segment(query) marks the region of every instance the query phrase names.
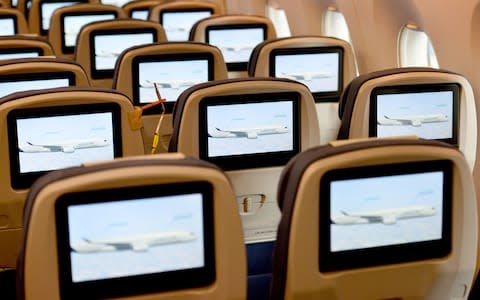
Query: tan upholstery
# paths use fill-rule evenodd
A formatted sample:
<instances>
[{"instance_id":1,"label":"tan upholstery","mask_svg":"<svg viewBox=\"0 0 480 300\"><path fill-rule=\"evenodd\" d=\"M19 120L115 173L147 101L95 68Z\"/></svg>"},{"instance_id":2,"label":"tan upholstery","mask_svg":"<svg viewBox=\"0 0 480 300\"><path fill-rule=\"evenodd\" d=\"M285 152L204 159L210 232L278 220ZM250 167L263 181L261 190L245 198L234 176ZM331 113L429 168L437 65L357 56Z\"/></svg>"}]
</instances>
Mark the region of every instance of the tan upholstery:
<instances>
[{"instance_id":1,"label":"tan upholstery","mask_svg":"<svg viewBox=\"0 0 480 300\"><path fill-rule=\"evenodd\" d=\"M266 27L266 40L271 40L276 38L276 32L273 23L267 18L262 16L242 15L224 15L220 16L213 16L202 20L196 23L191 30L190 35L190 40L200 42L207 42L206 31L209 26L220 26L218 25L227 26L232 26L253 25L260 24ZM248 76L247 72L242 70L243 71L229 71L229 77L231 78L244 77Z\"/></svg>"},{"instance_id":2,"label":"tan upholstery","mask_svg":"<svg viewBox=\"0 0 480 300\"><path fill-rule=\"evenodd\" d=\"M0 18L14 18L14 21L16 28L15 34L28 34L29 30L25 16L18 10L13 8L4 7L0 7Z\"/></svg>"},{"instance_id":3,"label":"tan upholstery","mask_svg":"<svg viewBox=\"0 0 480 300\"><path fill-rule=\"evenodd\" d=\"M24 202L28 189L14 189L11 185L9 147L7 121L7 116L11 110L19 109L76 105L83 104L94 105L100 103L117 103L121 110L121 129L123 156L130 156L143 154L143 143L140 131L131 129L127 114L133 110L133 106L127 97L113 90L101 90L90 88L78 88L70 87L13 94L9 97L2 98L0 105L0 116L3 121L1 126L0 161L3 167L0 173L0 185L3 195L0 204L1 225L0 234L0 266L14 267L17 258L22 229Z\"/></svg>"},{"instance_id":4,"label":"tan upholstery","mask_svg":"<svg viewBox=\"0 0 480 300\"><path fill-rule=\"evenodd\" d=\"M48 33L48 39L54 49L56 56L73 59L74 53L73 48L71 52L63 47L65 38L62 36L64 23L64 19L66 15L71 16L76 14L81 15L89 15L93 16L102 14L113 13L118 18L126 18L124 11L120 8L116 6L90 3L91 4L81 4L59 8L52 14L51 21L51 28ZM78 31L70 34L73 35L78 35Z\"/></svg>"},{"instance_id":5,"label":"tan upholstery","mask_svg":"<svg viewBox=\"0 0 480 300\"><path fill-rule=\"evenodd\" d=\"M343 60L339 61L343 72L343 80L340 84L340 89L339 94L346 85L357 76L356 60L351 45L347 42L333 37L313 36L294 36L296 37L283 38L267 41L257 46L253 52L248 67L249 76L258 77L263 77L274 76L270 72L272 67L270 64L270 58L273 50L296 49L307 51L312 48L323 48L326 50L339 47L343 50ZM338 105L339 95L322 101L316 101L316 106L318 115L319 125L321 129L321 145L333 140L335 140L338 133L338 129L340 125L340 121L338 117Z\"/></svg>"},{"instance_id":6,"label":"tan upholstery","mask_svg":"<svg viewBox=\"0 0 480 300\"><path fill-rule=\"evenodd\" d=\"M286 167L280 181L278 199L282 212L274 254L271 294L271 299L406 299L466 299L471 288L476 266L471 262L476 259L478 213L473 181L468 165L461 153L453 147L436 141L397 139L373 140L369 141L344 142L313 148L292 159ZM409 169L424 162L446 160L452 165L452 210L447 210L446 215L451 214L451 249L448 255L435 258L424 257L417 260L383 264L321 272L319 265L329 263L320 251L329 251L322 233L334 231L320 226L334 222L335 210L327 221L321 216L329 216L333 208L325 212L325 203L330 200L322 191L321 184L328 172L342 170L346 173L354 174L349 168L385 165L397 163L411 163ZM410 239L411 233L429 231L426 227L407 225L415 219L397 220L397 225L371 224L345 225L331 225L352 228L349 233L359 236L358 241L365 242L364 234L368 231L359 226L377 226L376 237L386 236L386 229L403 228L404 235L398 234L389 242L398 243ZM350 199L351 211L344 207L346 214L350 213L362 203L364 208L377 205L380 210L380 203L396 202L407 203L409 199L402 200L384 199L385 192L370 186L370 192L363 193L356 189L358 199ZM433 194L431 187L442 183L436 180L436 184L424 186L423 195ZM388 255L387 259L401 259L402 255L418 254L407 250L395 257ZM420 187L409 187L409 192L401 193L400 197L415 193ZM344 237L344 244L356 243L355 238ZM363 244L364 255L376 250ZM386 256L384 248L376 252L378 258ZM415 202L420 205L426 198L417 197ZM388 176L393 169L389 168L384 174ZM358 263L364 263L366 259L358 259ZM370 194L370 198L365 199L365 194ZM442 206L437 201L436 209ZM418 240L428 239L417 236ZM391 194L392 199L399 196ZM371 204L364 204L369 199Z\"/></svg>"},{"instance_id":7,"label":"tan upholstery","mask_svg":"<svg viewBox=\"0 0 480 300\"><path fill-rule=\"evenodd\" d=\"M17 5L16 9L18 9L25 17L28 21L28 16L27 3L30 0L17 0Z\"/></svg>"},{"instance_id":8,"label":"tan upholstery","mask_svg":"<svg viewBox=\"0 0 480 300\"><path fill-rule=\"evenodd\" d=\"M148 21L124 19L126 20L118 20L97 22L93 24L89 24L83 27L78 37L76 46L74 60L81 64L91 79L92 86L105 87L109 88L112 86L113 76L113 71L111 76L109 75L105 78L101 78L97 79L92 76L94 66L92 64L93 57L91 57L93 53L91 42L92 36L98 31L115 33L121 31L144 30L155 31L154 38L157 42L166 41L166 37L163 29L161 25L157 23Z\"/></svg>"},{"instance_id":9,"label":"tan upholstery","mask_svg":"<svg viewBox=\"0 0 480 300\"><path fill-rule=\"evenodd\" d=\"M57 239L58 228L55 222L55 204L62 195L75 192L97 191L101 192L106 189L142 187L146 185L158 185L157 191L161 193L162 185L175 184L186 184L185 189L193 182L203 181L211 184L213 191L212 201L213 211L214 256L215 276L213 283L201 287L178 289L163 292L154 290L147 294L139 295L124 295L121 299L234 299L246 299L246 260L240 220L236 209L234 195L228 179L223 172L210 164L178 154L162 154L153 156L142 156L89 165L51 173L37 182L28 198L25 216L25 233L23 237L22 252L18 266L20 294L20 299L59 299L59 276L66 276L59 273ZM132 253L138 256L162 247L158 245L143 253ZM156 219L150 226L160 226L161 220ZM151 261L148 267L157 268L159 263ZM167 246L182 245L178 243ZM170 258L170 263L176 258ZM43 276L48 273L52 276Z\"/></svg>"},{"instance_id":10,"label":"tan upholstery","mask_svg":"<svg viewBox=\"0 0 480 300\"><path fill-rule=\"evenodd\" d=\"M16 35L14 36L0 37L0 58L2 53L17 54L23 52L30 52L32 51L41 54L40 56L54 56L53 49L49 42L39 37L31 36Z\"/></svg>"},{"instance_id":11,"label":"tan upholstery","mask_svg":"<svg viewBox=\"0 0 480 300\"><path fill-rule=\"evenodd\" d=\"M173 116L173 133L169 148L170 152L179 152L196 157L200 157L200 144L202 139L207 140L207 137L199 137L199 102L209 96L256 94L286 92L297 92L300 96L300 141L299 150L303 151L319 144L319 132L317 116L315 112L313 98L306 86L294 81L283 79L231 79L224 81L214 81L197 86L183 93L177 102ZM274 240L277 225L280 215L276 203L278 179L284 166L277 166L240 169L227 171L237 197L239 210L241 210L246 242L270 241ZM239 142L247 137L238 137ZM243 114L239 112L239 119ZM259 166L262 161L258 161Z\"/></svg>"},{"instance_id":12,"label":"tan upholstery","mask_svg":"<svg viewBox=\"0 0 480 300\"><path fill-rule=\"evenodd\" d=\"M196 53L200 54L211 53L213 60L213 80L227 79L227 73L226 66L221 53L219 49L206 44L190 42L168 42L150 45L134 47L122 54L119 59L113 84L113 88L118 90L128 96L136 105L140 105L138 99L134 99L134 89L138 88L134 86L133 69L134 59L151 56L154 61L156 57L159 61L162 57L167 57L172 54L179 55L183 53L187 56L192 53ZM155 131L160 115L158 114L145 114L142 118L144 128L143 134L145 145L145 151L149 153L152 146L153 135ZM161 141L157 151L165 153L168 149L168 143L173 130L171 113L167 113L164 117L160 131Z\"/></svg>"},{"instance_id":13,"label":"tan upholstery","mask_svg":"<svg viewBox=\"0 0 480 300\"><path fill-rule=\"evenodd\" d=\"M89 87L90 83L86 73L80 65L72 61L56 58L40 57L38 58L30 58L0 61L0 77L7 79L10 77L19 77L23 76L27 79L29 75L36 75L42 77L45 73L45 79L48 79L50 75L54 75L56 73L69 73L73 75L74 82L73 86L84 87ZM29 91L29 86L23 86L24 90L22 91Z\"/></svg>"}]
</instances>

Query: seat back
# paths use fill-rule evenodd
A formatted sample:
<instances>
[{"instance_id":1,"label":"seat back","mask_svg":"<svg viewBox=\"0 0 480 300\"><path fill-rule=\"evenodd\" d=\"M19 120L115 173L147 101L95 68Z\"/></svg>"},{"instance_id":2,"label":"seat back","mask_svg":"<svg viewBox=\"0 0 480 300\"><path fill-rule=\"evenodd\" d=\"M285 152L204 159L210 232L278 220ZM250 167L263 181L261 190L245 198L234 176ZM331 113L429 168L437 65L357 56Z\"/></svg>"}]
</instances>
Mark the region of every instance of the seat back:
<instances>
[{"instance_id":1,"label":"seat back","mask_svg":"<svg viewBox=\"0 0 480 300\"><path fill-rule=\"evenodd\" d=\"M0 37L0 59L23 58L35 57L42 56L54 56L53 49L49 42L39 37L34 36L18 35L12 36Z\"/></svg>"},{"instance_id":2,"label":"seat back","mask_svg":"<svg viewBox=\"0 0 480 300\"><path fill-rule=\"evenodd\" d=\"M248 67L248 75L255 77L283 77L299 81L307 85L313 94L315 99L321 133L321 145L337 138L340 122L338 115L338 101L344 86L357 76L356 60L351 45L347 42L336 38L319 36L298 36L267 41L256 46L251 55Z\"/></svg>"},{"instance_id":3,"label":"seat back","mask_svg":"<svg viewBox=\"0 0 480 300\"><path fill-rule=\"evenodd\" d=\"M190 32L190 40L200 42L208 43L221 48L231 78L242 77L247 77L247 65L253 48L258 44L266 40L271 40L276 38L276 32L272 22L267 18L262 16L240 15L224 15L220 16L214 16L198 21L192 28Z\"/></svg>"},{"instance_id":4,"label":"seat back","mask_svg":"<svg viewBox=\"0 0 480 300\"><path fill-rule=\"evenodd\" d=\"M72 165L79 165L88 153L96 153L98 159L105 159L111 155L111 144L103 142L97 143L97 137L113 127L113 136L122 143L114 143L113 152L114 156L129 156L143 154L143 143L140 131L131 129L128 116L133 110L133 106L128 98L121 93L111 90L101 90L90 88L69 87L20 93L16 93L2 99L0 105L0 115L4 122L1 128L0 160L3 167L0 172L0 186L3 196L0 202L0 213L3 217L0 232L0 266L15 267L15 262L18 254L22 229L22 220L24 201L31 183L35 179L45 171ZM26 121L39 117L39 121L48 120L48 116L59 116L63 114L71 119L62 124L51 126L34 124ZM72 114L83 114L86 118L90 116L90 111L97 112L106 118L113 115L113 120L109 123L100 117L96 120L85 120ZM72 137L61 137L67 130L70 135L75 135L73 139L79 142L63 142L71 141ZM15 126L18 120L24 120L27 127L21 127ZM79 144L87 149L81 149L76 152ZM89 145L96 146L92 150L88 149ZM75 122L83 122L83 125L75 125Z\"/></svg>"},{"instance_id":5,"label":"seat back","mask_svg":"<svg viewBox=\"0 0 480 300\"><path fill-rule=\"evenodd\" d=\"M286 79L268 79L252 78L250 79L232 79L221 81L213 81L195 86L185 91L178 100L173 113L173 132L169 147L170 152L180 152L213 162L224 168L232 184L236 197L238 211L241 216L247 250L248 264L248 295L267 295L270 281L272 251L280 214L276 201L278 180L284 164L294 154L319 144L319 129L313 98L307 87L299 83Z\"/></svg>"},{"instance_id":6,"label":"seat back","mask_svg":"<svg viewBox=\"0 0 480 300\"><path fill-rule=\"evenodd\" d=\"M48 89L52 88L73 86L84 87L89 87L90 85L87 75L81 66L73 61L56 58L47 58L39 57L37 58L27 58L6 60L0 61L0 97L5 97L13 93L33 90Z\"/></svg>"},{"instance_id":7,"label":"seat back","mask_svg":"<svg viewBox=\"0 0 480 300\"><path fill-rule=\"evenodd\" d=\"M50 20L53 13L56 9L66 6L82 3L97 2L96 0L31 0L31 6L27 13L24 13L27 17L30 33L39 35L43 36L47 36L50 25ZM28 5L26 2L24 5ZM23 9L27 9L26 7Z\"/></svg>"},{"instance_id":8,"label":"seat back","mask_svg":"<svg viewBox=\"0 0 480 300\"><path fill-rule=\"evenodd\" d=\"M83 27L78 36L74 59L83 66L90 78L93 86L104 87L111 88L113 79L115 66L117 59L121 52L128 48L139 45L157 42L166 41L165 33L161 25L157 23L148 21L124 19L126 20L117 19L110 21L102 21L89 24Z\"/></svg>"},{"instance_id":9,"label":"seat back","mask_svg":"<svg viewBox=\"0 0 480 300\"><path fill-rule=\"evenodd\" d=\"M218 48L203 43L185 42L167 42L130 48L119 57L112 88L119 90L130 98L136 106L141 106L158 100L152 83L157 81L161 96L167 100L165 104L166 111L159 132L161 142L158 151L167 152L170 137L172 133L172 114L173 107L180 93L192 85L211 80L219 80L227 78L226 66L221 53ZM160 107L144 110L142 118L144 143L146 152L151 152L154 135L161 114Z\"/></svg>"},{"instance_id":10,"label":"seat back","mask_svg":"<svg viewBox=\"0 0 480 300\"><path fill-rule=\"evenodd\" d=\"M111 20L118 18L126 18L124 11L120 8L116 6L99 4L87 3L89 4L81 4L70 6L62 7L54 11L51 17L51 28L48 33L48 39L53 47L55 52L58 57L63 57L72 59L74 55L74 51L78 34L83 26L96 21Z\"/></svg>"},{"instance_id":11,"label":"seat back","mask_svg":"<svg viewBox=\"0 0 480 300\"><path fill-rule=\"evenodd\" d=\"M0 36L11 36L19 34L26 34L30 32L28 28L27 23L25 16L21 12L16 9L5 7L0 7Z\"/></svg>"},{"instance_id":12,"label":"seat back","mask_svg":"<svg viewBox=\"0 0 480 300\"><path fill-rule=\"evenodd\" d=\"M172 41L185 41L189 40L189 34L192 27L197 21L207 18L213 15L218 15L223 14L222 7L216 3L204 1L176 1L159 4L151 8L149 16L149 20L159 22L164 28L167 36L167 40Z\"/></svg>"},{"instance_id":13,"label":"seat back","mask_svg":"<svg viewBox=\"0 0 480 300\"><path fill-rule=\"evenodd\" d=\"M37 182L28 196L25 214L25 229L18 269L20 299L61 299L73 293L85 299L97 298L152 299L246 299L246 262L240 220L236 209L233 191L225 174L213 165L178 154L162 154L153 156L144 156L88 165L52 173ZM107 246L101 250L103 242L116 235L123 245ZM103 261L117 261L113 264L95 264L98 257ZM84 229L85 221L98 229L91 231ZM81 195L98 195L94 198L80 199ZM121 279L123 285L111 284ZM53 276L38 276L47 272ZM86 240L76 240L84 235ZM98 219L94 215L103 215Z\"/></svg>"},{"instance_id":14,"label":"seat back","mask_svg":"<svg viewBox=\"0 0 480 300\"><path fill-rule=\"evenodd\" d=\"M424 68L399 68L374 72L360 76L351 82L345 89L339 104L339 115L341 122L338 139L359 138L373 136L414 135L429 139L439 139L455 145L463 152L469 165L473 169L476 157L477 139L477 121L474 96L470 83L462 75L443 70Z\"/></svg>"},{"instance_id":15,"label":"seat back","mask_svg":"<svg viewBox=\"0 0 480 300\"><path fill-rule=\"evenodd\" d=\"M149 13L151 8L157 5L168 2L170 0L143 0L141 1L131 1L122 6L122 8L125 12L127 16L133 19L148 20Z\"/></svg>"},{"instance_id":16,"label":"seat back","mask_svg":"<svg viewBox=\"0 0 480 300\"><path fill-rule=\"evenodd\" d=\"M300 154L289 162L281 176L278 194L278 201L282 214L274 251L271 299L298 299L305 295L312 299L466 299L475 273L475 260L477 255L478 213L473 181L468 165L463 156L455 147L437 141L399 139L373 139L369 141L340 141L314 148Z\"/></svg>"},{"instance_id":17,"label":"seat back","mask_svg":"<svg viewBox=\"0 0 480 300\"><path fill-rule=\"evenodd\" d=\"M304 85L290 80L270 79L233 79L235 80L214 81L198 85L185 91L178 100L173 113L173 132L169 150L173 152L180 152L214 162L226 169L236 194L239 208L243 221L246 242L252 242L267 240L274 240L277 223L279 218L278 209L275 202L278 178L285 162L294 153L303 151L319 143L319 130L312 95ZM207 105L249 102L253 103L252 107L238 105L224 108L216 113ZM291 100L299 105L292 107ZM216 106L221 109L221 105Z\"/></svg>"}]
</instances>

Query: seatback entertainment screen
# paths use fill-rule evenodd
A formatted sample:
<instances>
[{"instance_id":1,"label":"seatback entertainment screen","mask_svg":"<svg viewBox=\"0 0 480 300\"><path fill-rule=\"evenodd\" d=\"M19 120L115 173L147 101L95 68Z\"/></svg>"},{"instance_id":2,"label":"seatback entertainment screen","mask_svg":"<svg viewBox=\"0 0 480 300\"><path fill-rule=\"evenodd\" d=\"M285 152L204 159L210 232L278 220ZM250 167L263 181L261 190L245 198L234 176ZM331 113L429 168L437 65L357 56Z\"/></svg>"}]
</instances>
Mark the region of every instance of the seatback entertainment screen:
<instances>
[{"instance_id":1,"label":"seatback entertainment screen","mask_svg":"<svg viewBox=\"0 0 480 300\"><path fill-rule=\"evenodd\" d=\"M357 268L442 257L448 254L451 248L452 166L451 161L424 161L340 169L328 171L320 180L320 271L334 271L344 269Z\"/></svg>"}]
</instances>

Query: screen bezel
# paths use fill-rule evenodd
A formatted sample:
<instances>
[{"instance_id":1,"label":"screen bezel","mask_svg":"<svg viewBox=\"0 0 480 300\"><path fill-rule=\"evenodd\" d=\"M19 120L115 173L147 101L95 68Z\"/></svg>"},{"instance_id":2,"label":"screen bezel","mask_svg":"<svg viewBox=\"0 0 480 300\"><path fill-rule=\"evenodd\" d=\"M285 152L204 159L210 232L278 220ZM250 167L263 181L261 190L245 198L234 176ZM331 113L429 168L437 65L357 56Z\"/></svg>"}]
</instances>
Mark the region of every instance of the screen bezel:
<instances>
[{"instance_id":1,"label":"screen bezel","mask_svg":"<svg viewBox=\"0 0 480 300\"><path fill-rule=\"evenodd\" d=\"M146 28L114 29L95 30L91 32L89 37L90 43L90 67L93 80L94 79L104 79L113 78L115 67L110 70L97 70L95 60L95 36L105 35L110 36L116 35L137 34L143 34L145 33L152 34L153 38L152 44L158 41L158 33L156 28L150 28L144 27Z\"/></svg>"},{"instance_id":2,"label":"screen bezel","mask_svg":"<svg viewBox=\"0 0 480 300\"><path fill-rule=\"evenodd\" d=\"M330 272L393 264L445 257L451 252L452 244L452 199L453 169L452 162L448 160L435 160L433 161L422 161L369 166L338 169L328 171L321 177L319 185L319 220L319 272ZM337 180L342 180L366 178L394 175L413 174L438 171L444 173L442 219L442 239L391 245L368 248L331 252L330 183Z\"/></svg>"},{"instance_id":3,"label":"screen bezel","mask_svg":"<svg viewBox=\"0 0 480 300\"><path fill-rule=\"evenodd\" d=\"M319 103L330 102L338 102L341 94L343 90L344 70L344 49L339 46L334 46L330 47L320 47L298 48L284 48L274 49L270 52L269 61L269 77L275 77L276 69L276 57L284 55L295 55L314 54L318 54L337 53L339 58L338 65L339 68L338 73L338 82L337 91L319 92L312 92L315 102Z\"/></svg>"},{"instance_id":4,"label":"screen bezel","mask_svg":"<svg viewBox=\"0 0 480 300\"><path fill-rule=\"evenodd\" d=\"M205 39L206 43L210 43L210 31L228 30L245 29L262 29L263 33L263 41L268 40L267 39L267 25L263 23L255 23L250 24L237 24L215 25L210 25L205 28ZM248 60L245 62L226 62L228 72L229 71L246 71L248 64Z\"/></svg>"},{"instance_id":5,"label":"screen bezel","mask_svg":"<svg viewBox=\"0 0 480 300\"><path fill-rule=\"evenodd\" d=\"M459 117L460 107L460 86L455 83L441 83L437 84L419 84L377 87L373 89L370 96L369 129L369 137L377 137L377 97L381 95L409 93L436 92L447 91L452 91L453 100L452 107L453 107L452 116L452 137L444 139L434 139L436 140L448 143L455 146L458 146Z\"/></svg>"},{"instance_id":6,"label":"screen bezel","mask_svg":"<svg viewBox=\"0 0 480 300\"><path fill-rule=\"evenodd\" d=\"M214 59L213 54L208 52L198 53L189 52L191 53L176 53L168 54L148 55L135 57L132 61L132 92L134 105L141 106L148 104L146 103L140 103L139 96L140 98L139 85L139 67L141 63L158 62L187 61L196 60L206 60L208 65L208 81L214 80ZM172 113L176 101L168 101L164 103L166 113ZM157 114L161 113L161 107L153 107L143 112L145 115L151 114Z\"/></svg>"},{"instance_id":7,"label":"screen bezel","mask_svg":"<svg viewBox=\"0 0 480 300\"><path fill-rule=\"evenodd\" d=\"M43 26L43 5L51 3L56 3L67 2L65 3L72 2L77 2L76 4L84 3L88 3L90 1L88 0L59 0L61 1L55 0L42 0L39 5L39 25L40 33L41 35L45 35L47 34L49 30L44 29Z\"/></svg>"},{"instance_id":8,"label":"screen bezel","mask_svg":"<svg viewBox=\"0 0 480 300\"><path fill-rule=\"evenodd\" d=\"M152 293L160 291L172 291L180 289L203 287L214 283L216 279L215 262L214 221L213 186L208 182L202 181L171 183L141 186L113 188L109 189L69 193L61 195L55 203L55 211L57 235L57 246L58 254L60 295L62 299L93 299L119 297L130 295ZM140 199L145 198L187 194L202 193L202 200L204 225L203 230L205 263L204 267L189 269L156 273L87 281L76 283L72 281L70 247L67 210L69 206L105 202Z\"/></svg>"},{"instance_id":9,"label":"screen bezel","mask_svg":"<svg viewBox=\"0 0 480 300\"><path fill-rule=\"evenodd\" d=\"M116 103L99 103L75 105L43 107L35 108L15 109L10 111L7 116L10 169L10 178L12 189L28 189L37 178L51 171L41 171L22 173L20 171L19 149L17 131L16 120L20 118L50 117L57 116L85 114L112 112L113 133L112 134L114 141L113 146L115 158L122 156L122 145L121 112L120 106Z\"/></svg>"},{"instance_id":10,"label":"screen bezel","mask_svg":"<svg viewBox=\"0 0 480 300\"><path fill-rule=\"evenodd\" d=\"M199 104L199 128L198 132L199 144L199 158L215 164L224 170L235 170L255 168L281 166L285 164L294 156L300 152L301 144L301 121L300 110L301 112L300 101L301 97L299 93L295 92L273 92L275 93L244 94L217 96L206 97L201 100ZM263 103L282 101L292 101L292 103L293 149L288 151L257 153L210 157L208 155L208 139L207 108L210 106L236 104Z\"/></svg>"},{"instance_id":11,"label":"screen bezel","mask_svg":"<svg viewBox=\"0 0 480 300\"><path fill-rule=\"evenodd\" d=\"M0 75L0 83L11 82L31 81L40 80L63 79L68 79L69 86L76 86L76 78L74 72L45 72L43 73L34 73L16 74ZM10 94L3 96L4 97L10 95ZM23 91L29 90L28 88Z\"/></svg>"},{"instance_id":12,"label":"screen bezel","mask_svg":"<svg viewBox=\"0 0 480 300\"><path fill-rule=\"evenodd\" d=\"M82 16L101 16L105 15L106 16L113 15L113 19L117 19L118 17L118 12L116 11L94 11L96 12L90 11L81 11L77 12L67 12L63 13L60 17L61 22L60 23L61 29L60 27L61 37L62 52L65 53L69 54L73 54L75 50L75 46L68 46L66 45L65 36L65 18L71 17Z\"/></svg>"},{"instance_id":13,"label":"screen bezel","mask_svg":"<svg viewBox=\"0 0 480 300\"><path fill-rule=\"evenodd\" d=\"M10 35L0 35L1 36L10 36L18 34L18 23L17 16L13 14L11 15L0 15L0 19L9 19L13 20L14 33Z\"/></svg>"},{"instance_id":14,"label":"screen bezel","mask_svg":"<svg viewBox=\"0 0 480 300\"><path fill-rule=\"evenodd\" d=\"M40 47L23 47L19 48L6 48L0 49L0 60L9 59L13 59L11 58L2 58L1 55L12 54L25 53L34 52L38 53L38 56L35 57L39 57L44 55L44 49Z\"/></svg>"}]
</instances>

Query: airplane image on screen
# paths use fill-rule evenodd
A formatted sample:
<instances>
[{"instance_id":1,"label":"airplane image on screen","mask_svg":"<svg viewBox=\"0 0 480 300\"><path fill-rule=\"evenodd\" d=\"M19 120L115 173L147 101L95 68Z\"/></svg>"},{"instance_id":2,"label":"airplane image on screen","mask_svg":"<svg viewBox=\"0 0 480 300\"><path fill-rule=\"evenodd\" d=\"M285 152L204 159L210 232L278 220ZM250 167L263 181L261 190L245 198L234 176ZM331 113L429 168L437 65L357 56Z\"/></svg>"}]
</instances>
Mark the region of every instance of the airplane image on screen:
<instances>
[{"instance_id":1,"label":"airplane image on screen","mask_svg":"<svg viewBox=\"0 0 480 300\"><path fill-rule=\"evenodd\" d=\"M99 57L118 57L121 53L123 50L123 49L119 51L117 50L108 50L102 49L97 52L95 52L95 55Z\"/></svg>"},{"instance_id":2,"label":"airplane image on screen","mask_svg":"<svg viewBox=\"0 0 480 300\"><path fill-rule=\"evenodd\" d=\"M190 31L190 26L167 26L163 28L165 29L164 30L168 32L185 32Z\"/></svg>"},{"instance_id":3,"label":"airplane image on screen","mask_svg":"<svg viewBox=\"0 0 480 300\"><path fill-rule=\"evenodd\" d=\"M245 50L251 50L255 47L251 45L230 45L228 46L221 46L220 48L222 51L237 52Z\"/></svg>"},{"instance_id":4,"label":"airplane image on screen","mask_svg":"<svg viewBox=\"0 0 480 300\"><path fill-rule=\"evenodd\" d=\"M80 253L88 253L107 252L127 250L131 250L135 252L146 252L153 246L177 243L188 242L195 240L197 237L192 232L186 231L173 231L169 232L158 232L111 238L105 238L92 240L84 238L82 242L71 243L71 247L72 251Z\"/></svg>"},{"instance_id":5,"label":"airplane image on screen","mask_svg":"<svg viewBox=\"0 0 480 300\"><path fill-rule=\"evenodd\" d=\"M288 127L281 125L267 125L263 126L247 128L223 129L216 127L208 133L209 137L218 138L229 138L246 137L250 139L256 139L260 135L279 134L284 133L288 133Z\"/></svg>"},{"instance_id":6,"label":"airplane image on screen","mask_svg":"<svg viewBox=\"0 0 480 300\"><path fill-rule=\"evenodd\" d=\"M202 81L194 80L172 80L165 82L161 82L150 80L142 80L144 81L140 82L140 86L144 88L154 88L154 83L156 83L158 87L165 88L169 88L178 89L182 87L188 87L192 86L201 82Z\"/></svg>"},{"instance_id":7,"label":"airplane image on screen","mask_svg":"<svg viewBox=\"0 0 480 300\"><path fill-rule=\"evenodd\" d=\"M310 72L305 72L293 73L281 72L279 77L282 77L294 80L301 80L310 81L313 79L327 78L331 78L335 76L333 72L321 71L312 71Z\"/></svg>"},{"instance_id":8,"label":"airplane image on screen","mask_svg":"<svg viewBox=\"0 0 480 300\"><path fill-rule=\"evenodd\" d=\"M358 212L354 212L348 213L342 210L340 215L335 215L331 217L331 224L344 225L366 224L377 223L382 223L386 225L394 225L398 220L411 218L426 217L432 216L436 214L436 210L430 205L416 205L414 206L410 206L397 208L393 208L374 210L369 210Z\"/></svg>"},{"instance_id":9,"label":"airplane image on screen","mask_svg":"<svg viewBox=\"0 0 480 300\"><path fill-rule=\"evenodd\" d=\"M444 114L428 114L424 115L414 115L408 116L390 117L384 114L384 118L378 120L378 125L410 125L415 127L419 127L424 123L445 122L448 121L448 116Z\"/></svg>"},{"instance_id":10,"label":"airplane image on screen","mask_svg":"<svg viewBox=\"0 0 480 300\"><path fill-rule=\"evenodd\" d=\"M59 142L43 143L32 143L27 141L26 144L19 147L20 152L30 153L49 152L54 152L73 153L77 149L93 148L100 147L105 147L111 144L105 139L101 138L87 138L85 139L79 139L63 141Z\"/></svg>"}]
</instances>

